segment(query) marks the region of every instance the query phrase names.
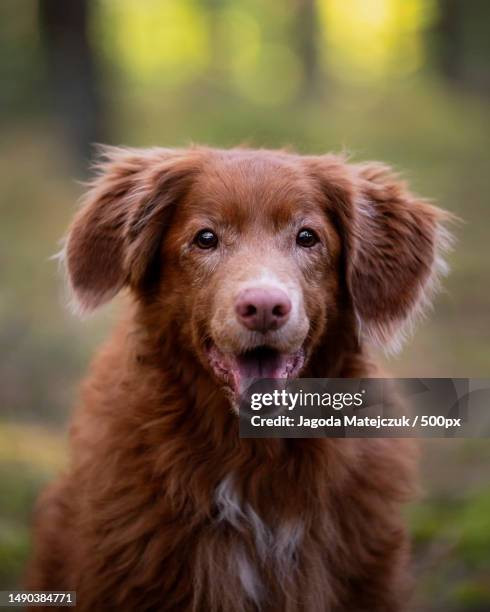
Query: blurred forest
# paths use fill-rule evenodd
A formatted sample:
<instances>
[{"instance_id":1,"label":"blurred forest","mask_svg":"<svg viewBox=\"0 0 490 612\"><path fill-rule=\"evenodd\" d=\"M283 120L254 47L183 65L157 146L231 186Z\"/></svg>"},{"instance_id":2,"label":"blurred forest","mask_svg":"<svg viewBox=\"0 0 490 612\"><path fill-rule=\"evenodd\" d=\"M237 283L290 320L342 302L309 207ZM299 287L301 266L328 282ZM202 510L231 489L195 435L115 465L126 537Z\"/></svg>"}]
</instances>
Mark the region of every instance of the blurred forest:
<instances>
[{"instance_id":1,"label":"blurred forest","mask_svg":"<svg viewBox=\"0 0 490 612\"><path fill-rule=\"evenodd\" d=\"M78 321L64 309L61 280L53 256L73 212L88 170L94 142L146 146L182 146L196 141L213 145L291 146L301 152L349 151L355 159L381 159L402 170L415 190L437 201L465 221L456 229L457 245L450 259L452 271L433 311L400 356L389 360L388 369L401 376L490 377L489 205L490 95L490 3L484 0L146 0L3 0L0 5L0 351L0 589L16 587L29 549L29 523L35 497L41 485L61 469L66 459L65 427L77 395L77 387L96 345L105 337L118 310L117 302L89 321ZM422 465L424 496L408 511L415 547L416 611L477 612L490 611L490 445L487 440L433 440L425 443Z\"/></svg>"}]
</instances>

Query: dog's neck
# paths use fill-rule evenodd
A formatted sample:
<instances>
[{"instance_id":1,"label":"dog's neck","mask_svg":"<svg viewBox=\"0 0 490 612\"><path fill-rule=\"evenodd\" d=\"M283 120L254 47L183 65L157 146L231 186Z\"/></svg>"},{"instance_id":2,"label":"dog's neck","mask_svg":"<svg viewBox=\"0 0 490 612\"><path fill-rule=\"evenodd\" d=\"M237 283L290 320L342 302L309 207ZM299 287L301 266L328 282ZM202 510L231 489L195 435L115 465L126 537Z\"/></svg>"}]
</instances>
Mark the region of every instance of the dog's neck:
<instances>
[{"instance_id":1,"label":"dog's neck","mask_svg":"<svg viewBox=\"0 0 490 612\"><path fill-rule=\"evenodd\" d=\"M126 335L131 359L136 359L138 367L133 369L133 376L147 379L147 385L136 385L146 394L150 388L154 397L162 397L161 404L149 401L142 395L137 405L144 406L147 420L152 424L151 434L149 426L145 426L145 435L151 435L153 445L156 439L161 456L159 460L168 480L168 495L183 495L182 482L187 493L203 511L212 512L214 495L221 483L229 483L229 478L237 479L243 488L234 492L267 517L271 494L287 515L297 516L301 509L292 503L288 492L292 486L299 490L298 500L316 495L329 477L329 467L333 454L336 458L336 465L347 466L351 458L350 441L331 439L242 439L239 435L239 421L225 392L181 340L177 326L173 325L157 334L155 327L147 327L137 318L133 319L132 333ZM326 377L361 376L366 374L355 368L362 362L360 349L355 339L344 337L339 326L337 332L330 335L322 345L324 350L316 350L304 375ZM204 503L201 498L203 490L206 494ZM278 469L283 476L277 479ZM302 489L304 483L308 483L308 488Z\"/></svg>"}]
</instances>

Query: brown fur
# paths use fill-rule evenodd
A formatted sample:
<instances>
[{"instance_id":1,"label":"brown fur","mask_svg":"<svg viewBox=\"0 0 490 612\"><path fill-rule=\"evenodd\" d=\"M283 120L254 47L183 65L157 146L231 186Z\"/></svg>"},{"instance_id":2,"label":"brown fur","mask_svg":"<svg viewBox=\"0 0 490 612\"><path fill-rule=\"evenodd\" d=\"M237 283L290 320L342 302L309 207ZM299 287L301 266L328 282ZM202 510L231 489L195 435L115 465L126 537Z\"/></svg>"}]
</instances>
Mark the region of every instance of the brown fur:
<instances>
[{"instance_id":1,"label":"brown fur","mask_svg":"<svg viewBox=\"0 0 490 612\"><path fill-rule=\"evenodd\" d=\"M69 469L38 501L34 551L27 582L29 589L77 590L79 611L177 611L394 612L402 609L407 599L409 543L399 508L414 492L414 450L411 442L391 439L239 439L238 422L222 384L213 373L204 346L212 335L233 347L243 341L229 332L230 300L236 285L260 261L269 260L280 277L298 282L304 301L303 321L308 321L304 376L359 377L380 375L367 353L366 337L385 343L419 307L434 278L443 212L412 196L388 169L377 164L351 165L336 156L304 157L280 152L197 148L183 151L109 149L84 204L71 227L66 250L70 283L82 311L94 308L128 286L133 301L128 314L94 362L71 431L71 461ZM220 519L216 490L228 477L245 518L238 524ZM210 254L189 247L195 232L212 223L220 228L223 249ZM302 225L314 226L322 243L308 252L293 250L298 213ZM258 542L253 517L258 517L267 534ZM282 553L274 556L273 545L282 546ZM294 335L278 342L295 343ZM245 586L255 575L259 584Z\"/></svg>"}]
</instances>

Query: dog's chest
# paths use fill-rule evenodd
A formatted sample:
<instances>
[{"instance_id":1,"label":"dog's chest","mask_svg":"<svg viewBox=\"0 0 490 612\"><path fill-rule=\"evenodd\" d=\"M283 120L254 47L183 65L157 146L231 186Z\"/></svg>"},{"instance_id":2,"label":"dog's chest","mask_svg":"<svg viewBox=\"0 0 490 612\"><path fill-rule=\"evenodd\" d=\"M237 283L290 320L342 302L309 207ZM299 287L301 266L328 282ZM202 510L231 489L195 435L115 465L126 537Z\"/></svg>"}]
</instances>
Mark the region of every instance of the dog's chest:
<instances>
[{"instance_id":1,"label":"dog's chest","mask_svg":"<svg viewBox=\"0 0 490 612\"><path fill-rule=\"evenodd\" d=\"M277 519L274 525L265 521L251 505L239 495L231 477L226 477L215 490L215 503L217 510L217 526L224 531L232 532L233 536L230 540L229 558L231 571L235 572L246 596L258 605L265 596L266 587L263 575L274 576L279 585L287 581L294 575L304 538L304 525L301 519Z\"/></svg>"}]
</instances>

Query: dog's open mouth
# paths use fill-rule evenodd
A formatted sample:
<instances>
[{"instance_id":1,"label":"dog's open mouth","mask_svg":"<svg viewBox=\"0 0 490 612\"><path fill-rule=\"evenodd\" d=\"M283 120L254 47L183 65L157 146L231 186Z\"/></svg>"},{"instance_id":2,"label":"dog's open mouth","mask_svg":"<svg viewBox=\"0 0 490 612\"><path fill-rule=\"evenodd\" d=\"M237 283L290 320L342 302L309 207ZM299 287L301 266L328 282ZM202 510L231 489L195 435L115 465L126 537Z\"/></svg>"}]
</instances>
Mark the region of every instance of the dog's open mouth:
<instances>
[{"instance_id":1,"label":"dog's open mouth","mask_svg":"<svg viewBox=\"0 0 490 612\"><path fill-rule=\"evenodd\" d=\"M291 353L284 353L267 346L260 346L238 354L222 353L214 343L208 346L207 351L209 362L217 377L230 387L234 394L240 394L253 382L258 379L287 379L296 377L303 366L305 358L303 348Z\"/></svg>"}]
</instances>

